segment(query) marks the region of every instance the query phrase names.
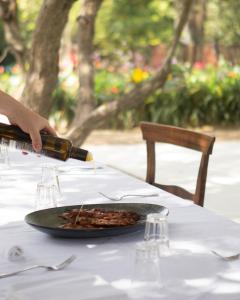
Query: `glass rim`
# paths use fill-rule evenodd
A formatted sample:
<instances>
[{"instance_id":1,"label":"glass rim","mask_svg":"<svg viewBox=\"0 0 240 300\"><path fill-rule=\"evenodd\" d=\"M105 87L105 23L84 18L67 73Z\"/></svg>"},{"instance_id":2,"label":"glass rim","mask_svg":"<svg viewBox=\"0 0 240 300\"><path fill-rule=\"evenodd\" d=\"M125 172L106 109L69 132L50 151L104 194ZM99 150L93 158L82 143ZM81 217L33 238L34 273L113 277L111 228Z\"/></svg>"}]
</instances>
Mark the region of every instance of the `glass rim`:
<instances>
[{"instance_id":1,"label":"glass rim","mask_svg":"<svg viewBox=\"0 0 240 300\"><path fill-rule=\"evenodd\" d=\"M147 214L146 222L155 223L156 223L167 220L167 216L165 214L159 213L150 213L152 214Z\"/></svg>"}]
</instances>

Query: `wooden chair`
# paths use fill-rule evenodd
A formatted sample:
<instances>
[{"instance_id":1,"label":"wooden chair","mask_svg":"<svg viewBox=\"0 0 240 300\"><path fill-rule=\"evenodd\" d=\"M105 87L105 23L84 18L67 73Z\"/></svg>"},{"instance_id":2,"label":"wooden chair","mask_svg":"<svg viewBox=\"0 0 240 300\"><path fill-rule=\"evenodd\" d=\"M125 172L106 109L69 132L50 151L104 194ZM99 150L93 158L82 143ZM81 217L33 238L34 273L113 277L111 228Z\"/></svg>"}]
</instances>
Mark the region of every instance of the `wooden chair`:
<instances>
[{"instance_id":1,"label":"wooden chair","mask_svg":"<svg viewBox=\"0 0 240 300\"><path fill-rule=\"evenodd\" d=\"M143 139L146 140L147 150L147 171L146 182L182 198L194 201L194 203L200 206L203 206L204 202L205 189L209 156L212 152L213 146L215 141L215 137L189 130L177 127L153 123L147 122L141 122L140 125L142 131ZM155 143L158 142L167 143L188 148L202 152L201 160L198 173L195 192L194 194L178 186L165 185L159 184L155 182Z\"/></svg>"}]
</instances>

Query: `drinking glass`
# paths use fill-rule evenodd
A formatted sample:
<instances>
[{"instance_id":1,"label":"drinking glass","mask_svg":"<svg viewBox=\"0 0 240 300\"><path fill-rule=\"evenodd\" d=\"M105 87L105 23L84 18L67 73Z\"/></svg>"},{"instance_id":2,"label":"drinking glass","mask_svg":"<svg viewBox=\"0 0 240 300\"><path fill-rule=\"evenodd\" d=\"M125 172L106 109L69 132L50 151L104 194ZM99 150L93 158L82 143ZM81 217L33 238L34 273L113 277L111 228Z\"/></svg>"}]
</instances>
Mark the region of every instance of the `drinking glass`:
<instances>
[{"instance_id":1,"label":"drinking glass","mask_svg":"<svg viewBox=\"0 0 240 300\"><path fill-rule=\"evenodd\" d=\"M5 143L5 139L1 139L0 146L0 159L1 169L9 169L10 165L9 161L9 157L8 146L6 142Z\"/></svg>"},{"instance_id":2,"label":"drinking glass","mask_svg":"<svg viewBox=\"0 0 240 300\"><path fill-rule=\"evenodd\" d=\"M169 244L168 225L167 216L160 213L153 213L147 215L145 228L144 239L144 240L150 244L155 245L158 249L159 253L157 254L162 255L168 255L169 253Z\"/></svg>"},{"instance_id":3,"label":"drinking glass","mask_svg":"<svg viewBox=\"0 0 240 300\"><path fill-rule=\"evenodd\" d=\"M1 139L0 144L0 176L1 186L9 182L9 176L5 176L5 175L9 175L8 172L10 170L9 155L8 150L8 146L5 142L4 139Z\"/></svg>"},{"instance_id":4,"label":"drinking glass","mask_svg":"<svg viewBox=\"0 0 240 300\"><path fill-rule=\"evenodd\" d=\"M158 256L158 250L155 244L147 242L149 241L144 241L136 244L135 261L134 270L132 278L131 292L130 292L133 298L139 298L146 299L150 296L156 296L160 294L162 286L162 281L161 277L159 261Z\"/></svg>"},{"instance_id":5,"label":"drinking glass","mask_svg":"<svg viewBox=\"0 0 240 300\"><path fill-rule=\"evenodd\" d=\"M63 198L62 199L62 194L61 192L57 166L49 164L46 164L42 166L41 179L41 183L47 186L52 185L54 185L56 188L56 194L57 198L58 206L61 206Z\"/></svg>"},{"instance_id":6,"label":"drinking glass","mask_svg":"<svg viewBox=\"0 0 240 300\"><path fill-rule=\"evenodd\" d=\"M55 207L57 207L57 193L56 186L54 185L46 185L42 183L39 183L37 186L37 192L35 205L35 209L38 210L50 208Z\"/></svg>"},{"instance_id":7,"label":"drinking glass","mask_svg":"<svg viewBox=\"0 0 240 300\"><path fill-rule=\"evenodd\" d=\"M61 195L60 185L59 180L57 167L53 165L49 165L47 164L42 166L41 183L47 185L55 185L58 192Z\"/></svg>"}]
</instances>

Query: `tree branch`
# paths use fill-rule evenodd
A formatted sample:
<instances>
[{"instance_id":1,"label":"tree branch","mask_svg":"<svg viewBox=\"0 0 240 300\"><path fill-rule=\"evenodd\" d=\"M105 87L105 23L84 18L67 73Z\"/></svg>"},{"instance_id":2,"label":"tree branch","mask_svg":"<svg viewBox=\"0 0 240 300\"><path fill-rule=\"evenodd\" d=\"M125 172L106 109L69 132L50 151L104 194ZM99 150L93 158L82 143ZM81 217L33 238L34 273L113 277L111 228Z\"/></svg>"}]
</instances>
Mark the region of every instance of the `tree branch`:
<instances>
[{"instance_id":1,"label":"tree branch","mask_svg":"<svg viewBox=\"0 0 240 300\"><path fill-rule=\"evenodd\" d=\"M105 123L109 117L113 116L117 113L124 110L136 107L144 101L148 97L158 89L163 86L170 71L171 67L172 59L175 53L177 45L184 27L187 21L191 5L194 0L185 0L184 4L178 24L175 30L175 33L172 44L165 61L161 69L149 80L137 85L137 86L128 93L122 96L116 98L115 100L105 104L103 104L92 111L86 120L82 124L80 120L77 126L72 126L69 132L68 136L75 144L81 145L92 130Z\"/></svg>"},{"instance_id":2,"label":"tree branch","mask_svg":"<svg viewBox=\"0 0 240 300\"><path fill-rule=\"evenodd\" d=\"M7 49L6 47L0 57L0 63L2 63L7 56L10 51L10 47L7 47Z\"/></svg>"},{"instance_id":3,"label":"tree branch","mask_svg":"<svg viewBox=\"0 0 240 300\"><path fill-rule=\"evenodd\" d=\"M17 9L17 4L16 0L0 0L0 16L2 20L3 24L4 34L6 42L8 46L8 50L15 56L17 62L21 67L24 72L25 70L25 65L27 57L27 50L23 40L20 33L18 18Z\"/></svg>"}]
</instances>

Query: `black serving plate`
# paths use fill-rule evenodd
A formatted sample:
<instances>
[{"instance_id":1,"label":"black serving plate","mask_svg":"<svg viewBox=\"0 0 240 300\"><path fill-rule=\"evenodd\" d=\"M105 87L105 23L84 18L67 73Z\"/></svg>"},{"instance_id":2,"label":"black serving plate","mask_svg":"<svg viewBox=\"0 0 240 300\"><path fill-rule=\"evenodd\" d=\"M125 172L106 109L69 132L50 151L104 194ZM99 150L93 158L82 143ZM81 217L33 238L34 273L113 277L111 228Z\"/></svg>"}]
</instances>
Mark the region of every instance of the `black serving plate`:
<instances>
[{"instance_id":1,"label":"black serving plate","mask_svg":"<svg viewBox=\"0 0 240 300\"><path fill-rule=\"evenodd\" d=\"M84 208L89 209L96 208L100 208L112 210L123 210L135 212L140 215L140 220L136 224L127 226L121 226L105 228L83 229L72 229L58 228L59 225L64 223L64 220L59 216L63 213L69 210L76 208L81 208L81 205L67 206L60 207L41 210L33 212L25 216L25 221L36 229L52 236L67 238L80 238L101 237L112 236L139 231L143 230L147 214L152 213L162 213L166 215L170 212L168 210L166 207L159 205L143 203L112 203L110 204L94 204L84 205Z\"/></svg>"}]
</instances>

